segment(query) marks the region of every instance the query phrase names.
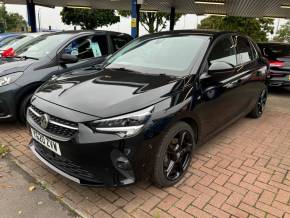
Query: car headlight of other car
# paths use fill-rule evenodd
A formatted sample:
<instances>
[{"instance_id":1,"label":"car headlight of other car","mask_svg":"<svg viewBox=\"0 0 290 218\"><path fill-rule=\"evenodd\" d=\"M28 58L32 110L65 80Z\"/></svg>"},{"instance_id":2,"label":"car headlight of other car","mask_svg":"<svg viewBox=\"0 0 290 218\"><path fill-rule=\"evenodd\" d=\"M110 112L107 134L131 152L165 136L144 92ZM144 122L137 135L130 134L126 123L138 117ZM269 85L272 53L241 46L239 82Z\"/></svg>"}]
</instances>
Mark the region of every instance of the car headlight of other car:
<instances>
[{"instance_id":1,"label":"car headlight of other car","mask_svg":"<svg viewBox=\"0 0 290 218\"><path fill-rule=\"evenodd\" d=\"M99 120L92 123L92 128L99 132L118 134L117 135L123 138L127 137L131 137L139 133L142 129L150 117L154 109L154 105L139 111L124 115L115 117L112 118Z\"/></svg>"},{"instance_id":2,"label":"car headlight of other car","mask_svg":"<svg viewBox=\"0 0 290 218\"><path fill-rule=\"evenodd\" d=\"M14 82L23 75L23 72L15 72L17 73L13 73L3 76L0 77L0 87L3 86L8 85Z\"/></svg>"}]
</instances>

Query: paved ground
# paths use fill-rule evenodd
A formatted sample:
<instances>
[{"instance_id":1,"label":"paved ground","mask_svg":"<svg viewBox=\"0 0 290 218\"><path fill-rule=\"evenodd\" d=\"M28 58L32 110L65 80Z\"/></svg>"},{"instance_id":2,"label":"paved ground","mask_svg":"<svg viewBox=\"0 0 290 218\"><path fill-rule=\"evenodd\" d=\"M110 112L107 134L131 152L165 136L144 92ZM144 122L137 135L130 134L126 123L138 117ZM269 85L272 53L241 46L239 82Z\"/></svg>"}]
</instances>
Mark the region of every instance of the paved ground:
<instances>
[{"instance_id":1,"label":"paved ground","mask_svg":"<svg viewBox=\"0 0 290 218\"><path fill-rule=\"evenodd\" d=\"M191 166L184 180L174 187L163 189L159 189L146 182L123 188L94 188L82 187L67 180L49 170L33 156L26 146L30 138L25 129L15 124L0 124L0 142L10 146L12 155L29 174L46 184L47 188L61 198L64 202L72 207L84 217L140 217L144 218L149 217L213 217L290 217L290 99L290 91L280 91L274 90L263 118L256 120L246 118L242 119L202 147L195 155Z\"/></svg>"},{"instance_id":2,"label":"paved ground","mask_svg":"<svg viewBox=\"0 0 290 218\"><path fill-rule=\"evenodd\" d=\"M23 217L27 218L50 217L56 218L60 218L77 217L71 213L70 211L66 209L57 202L54 196L43 190L38 186L33 183L33 179L25 173L9 159L5 158L6 159L0 159L0 217L7 218Z\"/></svg>"}]
</instances>

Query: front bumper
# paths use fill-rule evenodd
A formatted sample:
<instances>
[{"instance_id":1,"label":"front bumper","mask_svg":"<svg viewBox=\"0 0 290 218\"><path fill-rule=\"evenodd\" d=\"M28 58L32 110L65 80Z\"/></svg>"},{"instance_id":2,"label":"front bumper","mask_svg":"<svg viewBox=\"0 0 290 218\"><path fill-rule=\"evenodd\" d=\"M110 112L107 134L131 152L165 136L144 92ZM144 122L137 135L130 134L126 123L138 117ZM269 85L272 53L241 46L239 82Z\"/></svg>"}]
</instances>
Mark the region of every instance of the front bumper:
<instances>
[{"instance_id":1,"label":"front bumper","mask_svg":"<svg viewBox=\"0 0 290 218\"><path fill-rule=\"evenodd\" d=\"M61 152L61 156L48 149L33 139L29 147L35 155L45 164L53 170L69 179L82 185L105 186L118 186L129 185L142 178L149 176L148 172L151 166L153 152L150 143L144 141L143 133L128 139L122 139L115 135L98 133L92 131L89 127L82 123L78 123L78 133L68 139L54 136L44 130L28 115L27 118L29 128L32 128L48 138L59 143Z\"/></svg>"},{"instance_id":2,"label":"front bumper","mask_svg":"<svg viewBox=\"0 0 290 218\"><path fill-rule=\"evenodd\" d=\"M5 121L9 120L13 120L16 119L17 115L16 104L16 93L19 88L16 84L11 84L6 86L0 87L0 121L5 120Z\"/></svg>"}]
</instances>

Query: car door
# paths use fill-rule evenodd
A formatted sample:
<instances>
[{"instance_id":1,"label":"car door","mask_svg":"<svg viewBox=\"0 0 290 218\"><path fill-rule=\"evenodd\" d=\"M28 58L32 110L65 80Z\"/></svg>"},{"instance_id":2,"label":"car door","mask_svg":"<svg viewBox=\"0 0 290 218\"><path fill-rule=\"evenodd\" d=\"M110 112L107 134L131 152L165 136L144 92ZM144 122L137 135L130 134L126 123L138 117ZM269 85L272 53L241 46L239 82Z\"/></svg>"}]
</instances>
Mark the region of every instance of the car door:
<instances>
[{"instance_id":1,"label":"car door","mask_svg":"<svg viewBox=\"0 0 290 218\"><path fill-rule=\"evenodd\" d=\"M239 93L238 92L239 104L239 110L237 113L249 112L248 111L253 108L253 102L256 102L256 97L258 93L257 90L260 90L261 86L261 80L260 82L261 76L267 71L267 66L259 60L260 56L253 44L247 37L241 36L236 36L235 38L237 50L237 72L239 85L238 89Z\"/></svg>"},{"instance_id":2,"label":"car door","mask_svg":"<svg viewBox=\"0 0 290 218\"><path fill-rule=\"evenodd\" d=\"M236 72L237 61L236 56L236 47L231 35L227 35L217 39L213 44L205 61L206 61L205 66L200 76L199 81L201 92L202 103L197 108L197 113L200 117L201 123L203 127L203 137L208 137L221 129L234 118L237 111L237 105L239 101L238 94L236 89L238 85L237 83ZM232 70L221 72L214 74L210 74L209 70L214 63L226 63L232 66Z\"/></svg>"}]
</instances>

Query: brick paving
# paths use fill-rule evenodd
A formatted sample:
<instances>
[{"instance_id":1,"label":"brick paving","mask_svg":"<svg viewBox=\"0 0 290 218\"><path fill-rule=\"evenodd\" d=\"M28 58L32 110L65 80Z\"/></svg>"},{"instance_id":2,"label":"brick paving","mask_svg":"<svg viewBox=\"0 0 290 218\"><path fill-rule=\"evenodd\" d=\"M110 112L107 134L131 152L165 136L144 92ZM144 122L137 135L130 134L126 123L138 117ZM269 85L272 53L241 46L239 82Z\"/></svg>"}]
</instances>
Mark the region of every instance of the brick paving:
<instances>
[{"instance_id":1,"label":"brick paving","mask_svg":"<svg viewBox=\"0 0 290 218\"><path fill-rule=\"evenodd\" d=\"M138 217L142 218L151 217L205 217L290 217L290 109L289 105L282 110L270 104L263 117L258 120L244 118L224 131L198 150L194 156L190 169L183 180L174 187L159 189L147 182L141 182L131 186L119 188L102 188L82 187L56 174L50 170L34 157L27 147L30 137L24 127L16 124L0 124L0 143L10 146L12 156L22 168L42 183L65 203L76 210L82 217L99 217L103 218L110 217ZM290 94L285 102L289 101Z\"/></svg>"}]
</instances>

